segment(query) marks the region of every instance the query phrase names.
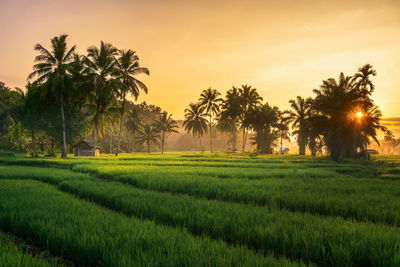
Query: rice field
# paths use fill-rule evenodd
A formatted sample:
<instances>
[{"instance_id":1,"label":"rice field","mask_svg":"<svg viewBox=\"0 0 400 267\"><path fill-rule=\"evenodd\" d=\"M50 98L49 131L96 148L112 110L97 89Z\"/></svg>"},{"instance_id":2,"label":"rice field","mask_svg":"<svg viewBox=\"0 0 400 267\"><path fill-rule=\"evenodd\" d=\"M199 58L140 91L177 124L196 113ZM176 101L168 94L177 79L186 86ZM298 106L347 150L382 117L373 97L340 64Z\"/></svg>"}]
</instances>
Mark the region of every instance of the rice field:
<instances>
[{"instance_id":1,"label":"rice field","mask_svg":"<svg viewBox=\"0 0 400 267\"><path fill-rule=\"evenodd\" d=\"M272 155L253 158L245 155L171 153L166 155L123 155L117 158L110 156L96 158L42 159L0 157L0 234L0 266L267 266L400 266L400 156L377 156L370 162L351 160L339 163L323 158ZM26 241L41 253L25 249L12 240Z\"/></svg>"}]
</instances>

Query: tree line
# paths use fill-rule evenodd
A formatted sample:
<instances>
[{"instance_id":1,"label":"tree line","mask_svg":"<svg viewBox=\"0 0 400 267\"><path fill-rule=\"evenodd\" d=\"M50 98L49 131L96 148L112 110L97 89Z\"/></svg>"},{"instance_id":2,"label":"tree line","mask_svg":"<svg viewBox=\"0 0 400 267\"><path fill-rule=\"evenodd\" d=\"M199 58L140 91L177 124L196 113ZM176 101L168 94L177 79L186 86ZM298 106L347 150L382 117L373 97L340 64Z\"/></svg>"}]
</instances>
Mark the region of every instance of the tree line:
<instances>
[{"instance_id":1,"label":"tree line","mask_svg":"<svg viewBox=\"0 0 400 267\"><path fill-rule=\"evenodd\" d=\"M75 45L69 48L66 41L68 35L61 35L51 39L50 50L38 43L34 48L38 53L25 90L8 88L4 83L0 83L0 148L18 151L29 151L32 156L38 156L38 152L47 150L52 156L61 143L61 157L67 157L67 147L82 138L90 137L95 147L106 139L109 146L108 152L117 155L121 152L121 139L125 151L132 152L135 143L136 150L149 152L158 148L164 153L167 134L177 132L178 125L171 115L156 106L144 103L136 104L139 94L148 92L147 86L136 77L140 74L150 75L149 70L139 64L139 57L135 51L118 49L109 43L101 41L99 46L90 46L84 55L77 54ZM307 147L313 156L325 150L334 159L367 155L367 148L371 140L377 141L377 130L388 131L380 123L382 114L370 96L375 88L371 78L377 74L370 64L363 66L353 76L347 76L341 73L338 79L331 78L323 81L319 88L313 90L314 97L305 98L298 96L289 102L289 109L282 110L265 102L256 89L248 85L234 86L223 95L212 87L202 91L197 101L192 103L184 110L185 118L182 125L186 132L199 141L202 151L205 146L202 139L207 132L209 139L208 149L213 152L213 137L217 134L225 133L229 135L230 150L245 152L246 145L249 141L259 153L283 152L283 140L290 140L291 135L297 142L300 155L305 155ZM116 132L116 148L114 152L114 132ZM133 102L127 99L133 97Z\"/></svg>"},{"instance_id":2,"label":"tree line","mask_svg":"<svg viewBox=\"0 0 400 267\"><path fill-rule=\"evenodd\" d=\"M299 148L299 155L305 155L307 146L313 156L325 150L334 159L362 156L368 157L368 146L372 140L378 143L377 134L378 130L387 132L386 128L380 124L382 113L374 103L371 95L375 88L371 79L377 73L369 63L358 69L354 75L348 77L341 72L338 79L330 78L323 81L319 88L313 90L314 98L305 98L298 96L294 99L289 101L289 110L282 110L263 101L256 89L248 85L233 87L227 91L223 99L217 90L211 88L203 90L198 101L191 103L185 111L184 128L199 140L201 147L202 137L208 128L210 139L209 149L212 153L212 130L214 125L219 130L231 133L232 151L237 151L236 144L238 132L242 131L242 149L243 153L248 135L252 134L251 140L259 153L273 153L276 146L280 144L279 152L283 154L282 141L289 138L290 126Z\"/></svg>"}]
</instances>

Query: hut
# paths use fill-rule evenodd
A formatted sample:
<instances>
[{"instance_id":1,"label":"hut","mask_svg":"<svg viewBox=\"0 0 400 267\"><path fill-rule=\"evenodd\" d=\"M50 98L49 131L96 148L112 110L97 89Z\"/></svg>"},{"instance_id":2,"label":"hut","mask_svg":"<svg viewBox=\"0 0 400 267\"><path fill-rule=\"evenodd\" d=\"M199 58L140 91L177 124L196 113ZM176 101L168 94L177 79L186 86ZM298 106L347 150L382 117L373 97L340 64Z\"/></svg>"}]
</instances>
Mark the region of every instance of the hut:
<instances>
[{"instance_id":1,"label":"hut","mask_svg":"<svg viewBox=\"0 0 400 267\"><path fill-rule=\"evenodd\" d=\"M78 142L71 148L73 148L74 156L90 156L94 156L98 157L100 154L100 147L96 146L96 149L94 150L94 146L93 144L86 140L82 140ZM94 155L93 154L93 153L95 151Z\"/></svg>"},{"instance_id":2,"label":"hut","mask_svg":"<svg viewBox=\"0 0 400 267\"><path fill-rule=\"evenodd\" d=\"M283 147L279 150L280 155L281 154L288 154L289 150L289 148Z\"/></svg>"}]
</instances>

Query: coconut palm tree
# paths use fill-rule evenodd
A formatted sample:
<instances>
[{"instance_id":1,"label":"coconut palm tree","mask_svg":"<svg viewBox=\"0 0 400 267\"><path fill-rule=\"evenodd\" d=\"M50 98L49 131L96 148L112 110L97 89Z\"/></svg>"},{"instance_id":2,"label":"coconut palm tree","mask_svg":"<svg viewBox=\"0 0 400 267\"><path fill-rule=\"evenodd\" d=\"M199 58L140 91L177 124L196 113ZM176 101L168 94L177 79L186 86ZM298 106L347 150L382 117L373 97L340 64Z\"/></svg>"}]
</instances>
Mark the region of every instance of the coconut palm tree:
<instances>
[{"instance_id":1,"label":"coconut palm tree","mask_svg":"<svg viewBox=\"0 0 400 267\"><path fill-rule=\"evenodd\" d=\"M313 89L316 96L314 102L314 108L321 117L320 121L321 129L324 129L323 134L325 143L333 159L337 160L343 157L353 157L357 155L357 149L361 152L365 152L366 158L368 158L367 147L370 138L379 143L376 137L378 130L386 131L386 128L380 125L380 120L382 115L379 109L375 105L370 97L370 89L365 89L364 85L359 83L351 76L346 76L341 72L338 80L331 78L323 82L319 89Z\"/></svg>"},{"instance_id":2,"label":"coconut palm tree","mask_svg":"<svg viewBox=\"0 0 400 267\"><path fill-rule=\"evenodd\" d=\"M283 140L287 140L290 141L289 129L288 122L288 117L286 117L284 112L279 111L277 114L278 118L277 122L275 126L278 130L278 132L280 140L280 154L283 154Z\"/></svg>"},{"instance_id":3,"label":"coconut palm tree","mask_svg":"<svg viewBox=\"0 0 400 267\"><path fill-rule=\"evenodd\" d=\"M143 120L142 116L140 114L140 109L136 106L135 106L128 112L127 116L127 120L125 124L126 127L130 133L129 144L128 152L130 153L131 151L132 138L138 131L142 126Z\"/></svg>"},{"instance_id":4,"label":"coconut palm tree","mask_svg":"<svg viewBox=\"0 0 400 267\"><path fill-rule=\"evenodd\" d=\"M204 107L205 111L209 118L209 124L210 146L210 152L213 153L212 138L212 121L214 117L214 116L218 115L220 108L219 104L222 100L219 96L221 95L217 90L210 88L207 89L202 91L201 95L200 96L199 102L202 107Z\"/></svg>"},{"instance_id":5,"label":"coconut palm tree","mask_svg":"<svg viewBox=\"0 0 400 267\"><path fill-rule=\"evenodd\" d=\"M240 117L242 113L242 100L239 94L239 90L235 87L227 91L225 98L222 102L220 115L218 119L218 123L217 125L220 130L232 133L232 143L233 147L232 149L235 153L236 149L236 137L238 129Z\"/></svg>"},{"instance_id":6,"label":"coconut palm tree","mask_svg":"<svg viewBox=\"0 0 400 267\"><path fill-rule=\"evenodd\" d=\"M160 114L160 116L154 121L153 125L161 134L161 151L162 155L164 151L165 135L165 134L172 133L177 133L179 132L175 129L179 127L178 126L176 121L172 119L172 114L167 115L169 114L166 112L164 112Z\"/></svg>"},{"instance_id":7,"label":"coconut palm tree","mask_svg":"<svg viewBox=\"0 0 400 267\"><path fill-rule=\"evenodd\" d=\"M263 99L258 93L256 89L248 85L242 85L242 87L238 89L240 95L241 101L241 110L240 120L242 131L243 131L242 136L242 153L244 153L247 138L248 130L250 125L249 116L251 112L256 106L260 105Z\"/></svg>"},{"instance_id":8,"label":"coconut palm tree","mask_svg":"<svg viewBox=\"0 0 400 267\"><path fill-rule=\"evenodd\" d=\"M97 141L99 123L102 121L102 117L114 102L115 98L114 94L117 82L114 76L116 69L115 70L116 61L115 57L118 53L118 49L108 43L101 41L100 48L94 46L87 48L87 56L83 57L84 71L92 85L92 91L89 95L89 104L91 112L92 122L94 129L94 147L96 147Z\"/></svg>"},{"instance_id":9,"label":"coconut palm tree","mask_svg":"<svg viewBox=\"0 0 400 267\"><path fill-rule=\"evenodd\" d=\"M115 155L117 156L119 153L123 120L123 116L125 112L125 108L126 98L129 93L137 100L138 97L141 90L147 94L148 89L144 83L134 77L138 74L145 74L149 75L149 70L145 68L139 66L139 59L135 51L130 50L119 50L119 57L116 63L117 75L119 80L118 91L118 96L122 102L121 107L120 122L120 126L118 140L117 150Z\"/></svg>"},{"instance_id":10,"label":"coconut palm tree","mask_svg":"<svg viewBox=\"0 0 400 267\"><path fill-rule=\"evenodd\" d=\"M207 115L204 110L205 108L199 104L197 103L191 103L190 105L189 103L189 108L185 109L185 119L183 123L183 126L186 131L190 134L191 133L193 137L198 137L200 142L200 148L202 151L202 146L201 137L203 136L207 129L207 119L205 118Z\"/></svg>"},{"instance_id":11,"label":"coconut palm tree","mask_svg":"<svg viewBox=\"0 0 400 267\"><path fill-rule=\"evenodd\" d=\"M145 145L147 146L147 150L150 155L151 152L151 145L155 145L158 144L160 138L160 134L158 130L154 127L148 124L145 124L138 132L136 139L137 138L136 144L141 145Z\"/></svg>"},{"instance_id":12,"label":"coconut palm tree","mask_svg":"<svg viewBox=\"0 0 400 267\"><path fill-rule=\"evenodd\" d=\"M73 90L69 71L70 66L76 46L74 45L68 50L66 40L68 35L65 34L51 39L51 50L46 49L40 44L36 44L34 49L40 53L35 59L36 64L33 67L34 71L28 76L28 81L36 77L36 82L43 85L41 88L43 96L51 95L56 97L60 103L62 126L62 138L63 142L61 155L62 159L67 157L66 148L66 131L64 109L66 102L70 95L72 90Z\"/></svg>"},{"instance_id":13,"label":"coconut palm tree","mask_svg":"<svg viewBox=\"0 0 400 267\"><path fill-rule=\"evenodd\" d=\"M365 95L369 95L374 91L375 87L371 79L370 80L370 76L376 76L377 74L376 70L374 70L372 65L368 64L366 64L358 69L358 71L353 77L354 82L355 80L355 86L359 88L357 89L364 90L365 90Z\"/></svg>"},{"instance_id":14,"label":"coconut palm tree","mask_svg":"<svg viewBox=\"0 0 400 267\"><path fill-rule=\"evenodd\" d=\"M299 96L297 96L296 100L291 100L289 101L291 109L292 110L286 111L287 119L288 117L288 122L292 123L292 128L295 129L295 133L297 136L297 140L299 148L299 155L305 155L305 151L307 143L307 138L306 123L307 119L310 115L311 109L311 98L306 99Z\"/></svg>"}]
</instances>

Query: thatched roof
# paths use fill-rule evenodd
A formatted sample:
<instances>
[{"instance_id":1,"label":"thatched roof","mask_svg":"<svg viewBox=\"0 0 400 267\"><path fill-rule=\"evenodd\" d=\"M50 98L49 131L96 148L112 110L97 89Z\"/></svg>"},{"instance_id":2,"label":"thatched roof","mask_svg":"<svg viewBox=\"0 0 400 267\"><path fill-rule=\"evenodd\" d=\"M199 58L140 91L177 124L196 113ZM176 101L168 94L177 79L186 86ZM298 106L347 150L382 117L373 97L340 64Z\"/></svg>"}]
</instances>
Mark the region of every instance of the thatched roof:
<instances>
[{"instance_id":1,"label":"thatched roof","mask_svg":"<svg viewBox=\"0 0 400 267\"><path fill-rule=\"evenodd\" d=\"M90 149L94 149L94 145L90 142L87 140L82 140L76 143L76 144L71 147L74 148L79 148ZM97 146L95 147L101 149L99 148L101 147Z\"/></svg>"}]
</instances>

